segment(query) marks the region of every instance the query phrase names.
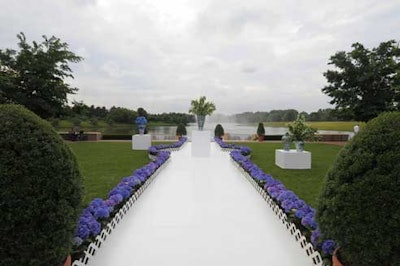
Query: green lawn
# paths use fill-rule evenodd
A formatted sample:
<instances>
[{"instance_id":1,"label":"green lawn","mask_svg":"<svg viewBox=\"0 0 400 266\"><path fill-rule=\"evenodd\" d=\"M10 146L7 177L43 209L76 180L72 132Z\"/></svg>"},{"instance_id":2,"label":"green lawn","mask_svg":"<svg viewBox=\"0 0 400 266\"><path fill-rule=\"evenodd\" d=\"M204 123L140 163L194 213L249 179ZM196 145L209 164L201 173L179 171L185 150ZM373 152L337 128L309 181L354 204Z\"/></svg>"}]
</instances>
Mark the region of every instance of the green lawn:
<instances>
[{"instance_id":1,"label":"green lawn","mask_svg":"<svg viewBox=\"0 0 400 266\"><path fill-rule=\"evenodd\" d=\"M362 128L365 124L364 122L346 121L324 121L320 122L320 121L316 122L306 121L306 124L310 125L310 126L319 130L323 130L342 131L351 131L351 132L355 129L352 127L357 124ZM264 122L264 126L267 127L285 127L291 122Z\"/></svg>"},{"instance_id":2,"label":"green lawn","mask_svg":"<svg viewBox=\"0 0 400 266\"><path fill-rule=\"evenodd\" d=\"M252 149L252 155L251 160L267 173L271 175L276 179L281 180L287 188L294 191L300 198L304 200L313 207L316 207L317 202L324 180L325 175L327 171L332 165L338 153L342 147L334 145L319 143L306 143L305 150L312 152L312 166L310 170L292 170L282 169L275 165L275 149L282 149L282 143L269 143L265 142L261 143L256 142L242 143L237 144L247 146Z\"/></svg>"},{"instance_id":3,"label":"green lawn","mask_svg":"<svg viewBox=\"0 0 400 266\"><path fill-rule=\"evenodd\" d=\"M74 142L68 144L76 155L82 173L84 177L85 194L84 199L84 205L87 205L92 199L97 197L106 198L107 194L123 177L128 176L136 169L148 163L147 151L133 151L130 142ZM306 143L305 150L312 152L312 170L285 170L280 168L275 165L275 149L280 149L282 145L279 143L242 142L238 144L248 146L253 150L251 160L255 163L267 173L271 174L274 178L282 181L288 189L292 190L302 199L312 206L315 207L323 183L324 177L327 171L332 164L341 147L339 146L317 143Z\"/></svg>"},{"instance_id":4,"label":"green lawn","mask_svg":"<svg viewBox=\"0 0 400 266\"><path fill-rule=\"evenodd\" d=\"M106 198L107 194L112 188L116 186L123 177L131 175L134 170L141 167L149 162L147 151L133 151L131 142L74 142L68 144L76 156L84 179L85 193L83 204L86 205L93 199L97 197Z\"/></svg>"}]
</instances>

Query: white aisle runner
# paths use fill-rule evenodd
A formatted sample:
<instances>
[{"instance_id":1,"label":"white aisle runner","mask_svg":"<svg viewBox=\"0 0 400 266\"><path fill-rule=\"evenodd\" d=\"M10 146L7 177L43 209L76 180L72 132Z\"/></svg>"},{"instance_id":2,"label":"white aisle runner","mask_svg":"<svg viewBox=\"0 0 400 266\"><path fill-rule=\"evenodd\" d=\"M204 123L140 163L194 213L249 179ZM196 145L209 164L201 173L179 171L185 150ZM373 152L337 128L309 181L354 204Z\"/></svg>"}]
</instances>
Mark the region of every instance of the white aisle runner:
<instances>
[{"instance_id":1,"label":"white aisle runner","mask_svg":"<svg viewBox=\"0 0 400 266\"><path fill-rule=\"evenodd\" d=\"M125 216L105 242L91 261L89 265L102 266L203 266L209 265L228 266L260 265L279 266L295 266L312 265L312 261L307 256L266 203L231 162L228 153L220 151L216 143L211 143L211 157L200 158L191 156L191 145L189 141L179 152L173 152L168 165L155 179Z\"/></svg>"}]
</instances>

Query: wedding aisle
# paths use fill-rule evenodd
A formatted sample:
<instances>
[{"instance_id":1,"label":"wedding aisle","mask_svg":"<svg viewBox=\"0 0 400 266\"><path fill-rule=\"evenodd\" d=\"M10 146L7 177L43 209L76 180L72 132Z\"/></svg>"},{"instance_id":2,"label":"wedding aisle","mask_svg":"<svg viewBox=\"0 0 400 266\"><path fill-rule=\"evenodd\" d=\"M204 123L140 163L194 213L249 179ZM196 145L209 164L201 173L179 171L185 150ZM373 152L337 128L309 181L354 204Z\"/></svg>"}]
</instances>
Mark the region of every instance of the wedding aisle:
<instances>
[{"instance_id":1,"label":"wedding aisle","mask_svg":"<svg viewBox=\"0 0 400 266\"><path fill-rule=\"evenodd\" d=\"M216 143L211 143L210 157L191 157L191 143L189 142L179 151L173 152L168 165L155 179L141 196L90 261L89 265L102 266L118 265L151 266L190 266L221 265L238 266L249 265L310 266L312 262L262 198L237 169L230 160L229 154L220 150Z\"/></svg>"}]
</instances>

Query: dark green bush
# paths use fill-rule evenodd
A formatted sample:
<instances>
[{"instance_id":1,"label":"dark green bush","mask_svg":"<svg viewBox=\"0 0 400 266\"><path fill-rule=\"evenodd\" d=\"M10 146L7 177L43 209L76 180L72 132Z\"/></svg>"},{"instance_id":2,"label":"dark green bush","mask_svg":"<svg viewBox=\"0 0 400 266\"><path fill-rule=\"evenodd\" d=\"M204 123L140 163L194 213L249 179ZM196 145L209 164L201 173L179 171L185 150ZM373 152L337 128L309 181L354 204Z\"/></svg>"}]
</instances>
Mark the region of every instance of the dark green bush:
<instances>
[{"instance_id":1,"label":"dark green bush","mask_svg":"<svg viewBox=\"0 0 400 266\"><path fill-rule=\"evenodd\" d=\"M220 138L222 138L224 135L224 130L221 124L217 124L214 131L214 136Z\"/></svg>"},{"instance_id":2,"label":"dark green bush","mask_svg":"<svg viewBox=\"0 0 400 266\"><path fill-rule=\"evenodd\" d=\"M264 125L263 123L259 123L258 126L257 131L257 135L260 136L264 136L265 134L265 130Z\"/></svg>"},{"instance_id":3,"label":"dark green bush","mask_svg":"<svg viewBox=\"0 0 400 266\"><path fill-rule=\"evenodd\" d=\"M1 171L0 188L0 265L47 265L60 266L71 251L72 241L80 209L82 194L82 178L75 158L69 149L51 125L23 107L15 105L0 105L0 167Z\"/></svg>"},{"instance_id":4,"label":"dark green bush","mask_svg":"<svg viewBox=\"0 0 400 266\"><path fill-rule=\"evenodd\" d=\"M319 224L323 239L334 239L339 246L343 264L347 266L354 265L400 265L400 236L399 232L400 224L400 112L385 113L370 121L361 132L356 135L340 152L333 166L327 173L325 184L319 202L316 219Z\"/></svg>"},{"instance_id":5,"label":"dark green bush","mask_svg":"<svg viewBox=\"0 0 400 266\"><path fill-rule=\"evenodd\" d=\"M176 135L178 136L182 136L187 135L187 131L185 126L183 124L179 124L177 127L176 131Z\"/></svg>"}]
</instances>

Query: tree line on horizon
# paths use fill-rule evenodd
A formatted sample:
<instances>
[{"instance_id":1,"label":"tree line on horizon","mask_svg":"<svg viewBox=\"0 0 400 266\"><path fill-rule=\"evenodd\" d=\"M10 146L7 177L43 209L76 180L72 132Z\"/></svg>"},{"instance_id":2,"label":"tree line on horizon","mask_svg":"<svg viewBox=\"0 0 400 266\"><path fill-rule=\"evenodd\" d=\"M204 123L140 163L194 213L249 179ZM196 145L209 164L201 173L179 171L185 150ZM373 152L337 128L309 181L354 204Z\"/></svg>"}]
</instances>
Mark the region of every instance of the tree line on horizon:
<instances>
[{"instance_id":1,"label":"tree line on horizon","mask_svg":"<svg viewBox=\"0 0 400 266\"><path fill-rule=\"evenodd\" d=\"M111 123L131 123L137 115L136 111L114 106L109 109L102 107L88 106L82 102L73 102L71 107L68 103L67 95L74 94L79 90L65 82L65 78L74 78L69 63L77 63L84 59L69 51L68 44L53 36L49 38L43 35L43 41L39 43L34 41L30 45L27 41L25 36L22 32L17 35L19 50L8 49L0 51L0 104L14 103L22 105L34 112L42 118L50 120L69 118L94 120L98 119L105 120ZM354 43L350 52L340 51L331 56L328 64L334 67L323 74L327 80L327 85L320 90L331 98L330 104L334 105L334 109L320 109L309 114L302 112L308 121L330 121L334 120L351 121L368 121L383 112L400 110L400 50L398 42L391 40L382 43L377 47L370 50L359 43ZM291 109L286 110L274 110L267 112L247 112L233 115L226 118L238 122L265 122L294 121L299 111ZM160 114L147 114L149 121L179 124L186 124L195 121L195 116L184 113L164 113Z\"/></svg>"},{"instance_id":2,"label":"tree line on horizon","mask_svg":"<svg viewBox=\"0 0 400 266\"><path fill-rule=\"evenodd\" d=\"M305 112L299 112L294 109L288 109L284 110L277 110L253 112L245 112L229 115L216 114L211 117L209 121L220 122L255 123L264 122L288 122L296 120L297 116L301 114L309 121L339 121L341 120L336 114L334 109L319 109L318 111L309 113ZM64 119L79 121L91 121L102 120L111 123L132 123L138 115L139 111L123 107L116 107L114 106L109 109L105 107L97 107L93 105L89 106L82 102L78 102L74 101L72 106L68 106L65 112ZM191 114L175 112L156 114L152 114L141 108L147 119L152 122L159 122L178 125L181 124L185 125L196 122L195 116Z\"/></svg>"}]
</instances>

